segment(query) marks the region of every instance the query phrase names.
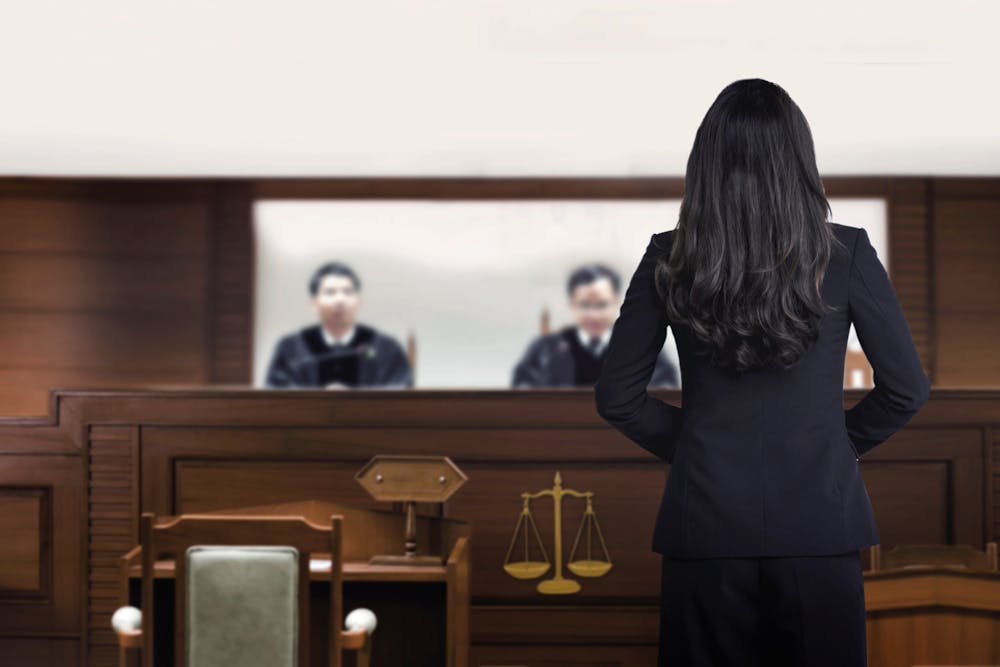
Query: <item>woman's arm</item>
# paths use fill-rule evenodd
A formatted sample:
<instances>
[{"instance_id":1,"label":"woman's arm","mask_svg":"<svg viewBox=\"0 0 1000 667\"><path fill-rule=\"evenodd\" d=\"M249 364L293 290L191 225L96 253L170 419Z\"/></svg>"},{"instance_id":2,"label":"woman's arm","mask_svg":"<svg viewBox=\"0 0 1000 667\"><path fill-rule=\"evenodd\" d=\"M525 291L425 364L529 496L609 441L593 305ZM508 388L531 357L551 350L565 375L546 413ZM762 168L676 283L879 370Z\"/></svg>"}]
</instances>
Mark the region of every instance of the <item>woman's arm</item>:
<instances>
[{"instance_id":1,"label":"woman's arm","mask_svg":"<svg viewBox=\"0 0 1000 667\"><path fill-rule=\"evenodd\" d=\"M682 418L682 409L649 396L647 389L658 356L664 345L668 320L654 284L654 270L658 257L667 250L657 245L657 235L653 235L626 291L619 316L614 325L599 379L594 385L596 410L603 419L637 444L662 459L671 463Z\"/></svg>"},{"instance_id":2,"label":"woman's arm","mask_svg":"<svg viewBox=\"0 0 1000 667\"><path fill-rule=\"evenodd\" d=\"M847 431L859 457L887 439L907 422L929 398L930 382L922 366L903 312L886 272L869 240L865 229L857 234L850 273L848 303L850 316L865 354L873 368L874 388L844 414Z\"/></svg>"}]
</instances>

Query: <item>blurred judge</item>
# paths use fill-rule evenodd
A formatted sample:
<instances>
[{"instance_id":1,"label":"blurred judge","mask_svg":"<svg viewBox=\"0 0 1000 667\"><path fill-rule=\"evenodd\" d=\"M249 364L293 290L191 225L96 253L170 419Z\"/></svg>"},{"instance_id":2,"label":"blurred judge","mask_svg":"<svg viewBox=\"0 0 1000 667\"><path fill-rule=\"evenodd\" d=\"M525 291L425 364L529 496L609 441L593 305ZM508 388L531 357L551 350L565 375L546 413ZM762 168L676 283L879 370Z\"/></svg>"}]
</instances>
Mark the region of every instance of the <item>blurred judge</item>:
<instances>
[{"instance_id":1,"label":"blurred judge","mask_svg":"<svg viewBox=\"0 0 1000 667\"><path fill-rule=\"evenodd\" d=\"M330 262L318 268L309 281L310 300L320 322L282 337L277 344L266 377L266 384L271 387L351 388L356 387L406 388L413 385L411 368L403 348L394 338L356 319L361 304L360 279L350 267L340 262Z\"/></svg>"},{"instance_id":2,"label":"blurred judge","mask_svg":"<svg viewBox=\"0 0 1000 667\"><path fill-rule=\"evenodd\" d=\"M567 289L570 308L576 323L553 333L538 336L531 342L512 372L512 387L536 387L569 386L592 387L599 377L609 339L620 308L620 277L612 268L599 264L588 264L573 271L568 280ZM678 370L664 352L660 351L648 386L678 387Z\"/></svg>"}]
</instances>

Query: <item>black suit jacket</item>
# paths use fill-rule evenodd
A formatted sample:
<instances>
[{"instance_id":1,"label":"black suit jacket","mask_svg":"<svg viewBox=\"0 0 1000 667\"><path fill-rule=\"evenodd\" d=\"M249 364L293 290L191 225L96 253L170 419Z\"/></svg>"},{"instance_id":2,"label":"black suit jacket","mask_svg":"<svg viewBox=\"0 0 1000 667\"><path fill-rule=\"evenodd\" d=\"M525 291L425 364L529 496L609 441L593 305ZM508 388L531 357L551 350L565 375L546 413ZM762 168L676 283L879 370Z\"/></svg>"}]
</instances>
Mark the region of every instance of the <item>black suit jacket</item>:
<instances>
[{"instance_id":1,"label":"black suit jacket","mask_svg":"<svg viewBox=\"0 0 1000 667\"><path fill-rule=\"evenodd\" d=\"M683 409L650 397L645 386L670 324L654 287L653 270L658 256L669 252L673 231L654 234L630 282L595 390L596 409L604 420L646 450L671 463L653 534L652 550L676 558L824 555L857 550L880 542L868 494L859 471L860 457L900 429L928 399L930 382L921 365L906 320L886 272L863 229L828 222L849 253L836 248L821 284L824 301L840 309L824 316L819 337L798 365L786 371L775 366L739 374L727 373L696 352L698 342L684 326L673 327L681 368ZM847 338L851 322L874 372L874 388L850 409L843 409L843 378Z\"/></svg>"}]
</instances>

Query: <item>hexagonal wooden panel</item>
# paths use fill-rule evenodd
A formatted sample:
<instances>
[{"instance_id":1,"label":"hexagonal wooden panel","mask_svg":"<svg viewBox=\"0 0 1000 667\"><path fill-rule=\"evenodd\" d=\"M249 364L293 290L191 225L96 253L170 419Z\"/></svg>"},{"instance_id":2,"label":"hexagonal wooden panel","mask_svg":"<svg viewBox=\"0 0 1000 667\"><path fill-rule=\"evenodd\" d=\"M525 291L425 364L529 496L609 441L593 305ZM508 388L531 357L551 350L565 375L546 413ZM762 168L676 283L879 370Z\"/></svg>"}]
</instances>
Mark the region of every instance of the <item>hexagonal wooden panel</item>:
<instances>
[{"instance_id":1,"label":"hexagonal wooden panel","mask_svg":"<svg viewBox=\"0 0 1000 667\"><path fill-rule=\"evenodd\" d=\"M354 477L376 500L387 501L444 502L467 481L466 475L446 456L388 455L375 455Z\"/></svg>"}]
</instances>

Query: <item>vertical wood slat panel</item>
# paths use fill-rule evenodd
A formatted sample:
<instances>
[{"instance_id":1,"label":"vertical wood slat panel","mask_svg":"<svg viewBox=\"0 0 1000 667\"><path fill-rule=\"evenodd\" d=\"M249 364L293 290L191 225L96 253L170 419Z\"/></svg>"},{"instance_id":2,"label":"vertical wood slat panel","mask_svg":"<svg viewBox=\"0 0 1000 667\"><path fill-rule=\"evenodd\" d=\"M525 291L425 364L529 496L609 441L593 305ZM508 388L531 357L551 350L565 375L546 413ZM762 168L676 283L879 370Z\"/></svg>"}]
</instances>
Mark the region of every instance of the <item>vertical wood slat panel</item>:
<instances>
[{"instance_id":1,"label":"vertical wood slat panel","mask_svg":"<svg viewBox=\"0 0 1000 667\"><path fill-rule=\"evenodd\" d=\"M117 641L110 625L111 615L120 604L117 572L118 558L138 542L138 485L138 426L91 426L88 441L88 569L90 573L87 590L88 654L87 664L91 667L117 667ZM110 497L117 498L116 507L126 506L128 511L110 513L102 511Z\"/></svg>"},{"instance_id":2,"label":"vertical wood slat panel","mask_svg":"<svg viewBox=\"0 0 1000 667\"><path fill-rule=\"evenodd\" d=\"M888 227L889 245L889 270L893 284L911 329L915 345L925 369L933 382L935 369L934 334L932 312L932 287L930 206L931 184L929 179L915 178L893 178L889 185Z\"/></svg>"},{"instance_id":3,"label":"vertical wood slat panel","mask_svg":"<svg viewBox=\"0 0 1000 667\"><path fill-rule=\"evenodd\" d=\"M996 298L1000 283L1000 181L998 181L994 197L958 199L939 195L934 198L933 225L935 240L933 249L936 283L934 302L937 334L937 370L940 386L996 388L1000 374L1000 356L996 352L996 340L1000 339L1000 301Z\"/></svg>"},{"instance_id":4,"label":"vertical wood slat panel","mask_svg":"<svg viewBox=\"0 0 1000 667\"><path fill-rule=\"evenodd\" d=\"M249 182L220 183L216 189L209 243L209 280L207 306L210 310L207 316L209 331L207 338L206 361L209 382L219 384L248 384L252 382L252 329L254 270L252 228L253 193Z\"/></svg>"}]
</instances>

